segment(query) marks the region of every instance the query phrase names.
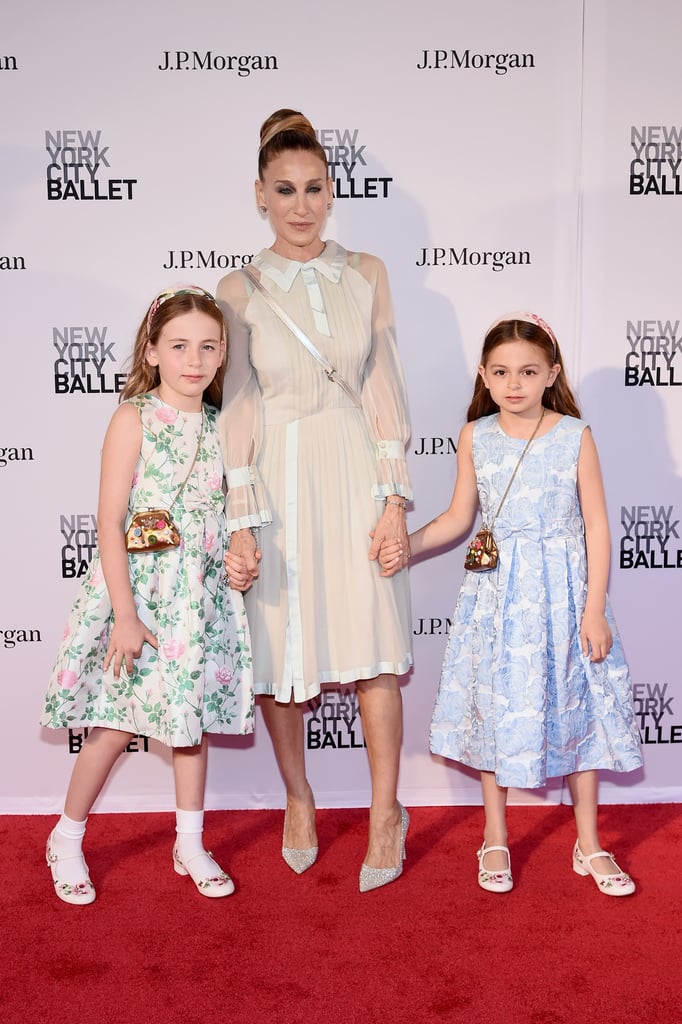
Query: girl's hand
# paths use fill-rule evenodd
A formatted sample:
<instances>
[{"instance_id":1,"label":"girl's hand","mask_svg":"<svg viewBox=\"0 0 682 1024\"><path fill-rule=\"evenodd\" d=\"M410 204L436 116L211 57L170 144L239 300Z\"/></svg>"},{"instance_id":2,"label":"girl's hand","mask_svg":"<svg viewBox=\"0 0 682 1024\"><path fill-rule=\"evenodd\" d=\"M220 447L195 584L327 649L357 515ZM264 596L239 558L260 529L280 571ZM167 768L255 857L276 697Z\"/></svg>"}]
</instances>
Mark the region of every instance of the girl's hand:
<instances>
[{"instance_id":1,"label":"girl's hand","mask_svg":"<svg viewBox=\"0 0 682 1024\"><path fill-rule=\"evenodd\" d=\"M126 669L129 675L133 673L134 660L140 656L145 641L158 650L158 642L156 638L137 616L128 619L124 618L115 620L111 633L108 647L103 664L105 672L113 660L114 676L115 680L119 678L122 664L125 663Z\"/></svg>"},{"instance_id":2,"label":"girl's hand","mask_svg":"<svg viewBox=\"0 0 682 1024\"><path fill-rule=\"evenodd\" d=\"M257 547L256 540L249 529L243 529L234 532L231 536L228 551L225 556L224 562L227 582L230 587L241 592L248 590L259 575L259 563L262 557L262 552Z\"/></svg>"},{"instance_id":3,"label":"girl's hand","mask_svg":"<svg viewBox=\"0 0 682 1024\"><path fill-rule=\"evenodd\" d=\"M387 577L394 575L404 565L404 553L402 545L399 540L390 541L386 540L382 545L379 551L377 558L382 570L381 575ZM370 531L370 537L374 537L375 531Z\"/></svg>"},{"instance_id":4,"label":"girl's hand","mask_svg":"<svg viewBox=\"0 0 682 1024\"><path fill-rule=\"evenodd\" d=\"M586 609L581 624L580 635L582 651L585 656L589 655L592 662L600 662L604 660L611 650L613 640L611 630L604 614L591 612Z\"/></svg>"},{"instance_id":5,"label":"girl's hand","mask_svg":"<svg viewBox=\"0 0 682 1024\"><path fill-rule=\"evenodd\" d=\"M375 528L370 534L372 541L368 556L370 560L377 560L384 543L398 543L402 551L397 561L388 573L384 570L380 575L392 575L407 565L409 559L410 549L406 525L405 512L396 504L386 504L384 511Z\"/></svg>"}]
</instances>

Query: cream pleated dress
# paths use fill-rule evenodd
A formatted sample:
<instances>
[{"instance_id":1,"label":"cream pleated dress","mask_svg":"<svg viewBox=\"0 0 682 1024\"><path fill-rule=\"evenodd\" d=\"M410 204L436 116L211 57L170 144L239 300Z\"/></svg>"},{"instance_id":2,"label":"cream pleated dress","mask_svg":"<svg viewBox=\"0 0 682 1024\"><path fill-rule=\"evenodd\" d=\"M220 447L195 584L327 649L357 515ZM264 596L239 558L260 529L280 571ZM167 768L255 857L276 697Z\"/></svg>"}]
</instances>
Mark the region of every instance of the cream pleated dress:
<instances>
[{"instance_id":1,"label":"cream pleated dress","mask_svg":"<svg viewBox=\"0 0 682 1024\"><path fill-rule=\"evenodd\" d=\"M230 355L219 429L228 478L227 516L229 532L244 527L262 527L258 536L263 556L258 579L245 596L252 641L255 691L285 702L311 700L325 683L346 683L387 673L404 674L412 664L408 572L381 578L378 563L368 561L369 535L383 512L385 495L412 497L404 458L409 426L404 382L395 344L390 294L384 263L371 255L350 253L330 240L319 257L301 264L264 249L250 265L267 289L363 399L359 410L338 384L331 382L319 364L273 312L244 275L237 271L222 279L216 295L228 321Z\"/></svg>"}]
</instances>

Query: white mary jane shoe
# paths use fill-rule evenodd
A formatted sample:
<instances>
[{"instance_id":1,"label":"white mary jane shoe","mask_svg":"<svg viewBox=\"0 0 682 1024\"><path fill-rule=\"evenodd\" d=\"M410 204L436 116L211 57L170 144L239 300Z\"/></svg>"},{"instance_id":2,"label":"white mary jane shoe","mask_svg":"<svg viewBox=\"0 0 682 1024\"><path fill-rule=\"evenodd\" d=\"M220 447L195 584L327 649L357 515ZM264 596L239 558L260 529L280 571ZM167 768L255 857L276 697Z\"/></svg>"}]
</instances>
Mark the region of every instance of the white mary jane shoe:
<instances>
[{"instance_id":1,"label":"white mary jane shoe","mask_svg":"<svg viewBox=\"0 0 682 1024\"><path fill-rule=\"evenodd\" d=\"M478 885L486 891L497 893L504 893L510 891L513 887L513 881L511 871L510 855L508 847L498 845L486 846L485 840L477 854L479 867L478 876ZM494 851L501 851L505 853L507 858L507 868L502 870L490 871L484 867L483 862L486 855Z\"/></svg>"},{"instance_id":2,"label":"white mary jane shoe","mask_svg":"<svg viewBox=\"0 0 682 1024\"><path fill-rule=\"evenodd\" d=\"M576 841L573 852L573 869L575 873L581 876L591 875L600 891L609 896L626 896L634 893L636 887L634 882L628 874L620 870L612 854L601 850L587 856L583 855L579 847L578 841ZM618 873L608 874L603 874L596 871L592 866L592 861L600 857L610 858L616 866Z\"/></svg>"},{"instance_id":3,"label":"white mary jane shoe","mask_svg":"<svg viewBox=\"0 0 682 1024\"><path fill-rule=\"evenodd\" d=\"M173 863L175 872L179 875L184 876L189 875L202 895L212 898L219 898L231 895L235 889L234 883L228 874L221 869L209 851L201 850L184 860L180 856L176 843L173 849ZM192 865L199 857L208 858L215 867L215 874L201 875Z\"/></svg>"},{"instance_id":4,"label":"white mary jane shoe","mask_svg":"<svg viewBox=\"0 0 682 1024\"><path fill-rule=\"evenodd\" d=\"M46 845L46 861L51 873L57 897L65 903L73 905L86 905L91 903L97 898L94 886L90 879L87 865L84 859L82 852L74 856L60 857L55 851L52 844L53 834L51 832ZM82 868L82 880L75 882L68 882L59 878L59 865L68 860L80 860Z\"/></svg>"}]
</instances>

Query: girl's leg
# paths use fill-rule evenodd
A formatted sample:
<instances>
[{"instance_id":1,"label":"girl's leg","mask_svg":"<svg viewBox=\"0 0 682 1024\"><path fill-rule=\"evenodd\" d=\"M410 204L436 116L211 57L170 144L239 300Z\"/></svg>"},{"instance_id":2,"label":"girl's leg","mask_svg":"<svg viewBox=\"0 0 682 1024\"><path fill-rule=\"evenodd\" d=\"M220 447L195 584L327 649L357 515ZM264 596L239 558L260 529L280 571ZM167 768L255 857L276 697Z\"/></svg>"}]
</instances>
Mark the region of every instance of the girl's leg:
<instances>
[{"instance_id":1,"label":"girl's leg","mask_svg":"<svg viewBox=\"0 0 682 1024\"><path fill-rule=\"evenodd\" d=\"M566 777L572 799L580 850L584 857L602 849L598 835L597 817L598 807L598 774L596 769L574 773ZM618 871L617 866L610 857L600 857L591 862L593 868L600 874L612 874Z\"/></svg>"},{"instance_id":2,"label":"girl's leg","mask_svg":"<svg viewBox=\"0 0 682 1024\"><path fill-rule=\"evenodd\" d=\"M111 729L96 727L91 730L86 738L76 759L65 801L64 812L70 819L77 821L85 821L111 770L117 759L133 738L134 734Z\"/></svg>"},{"instance_id":3,"label":"girl's leg","mask_svg":"<svg viewBox=\"0 0 682 1024\"><path fill-rule=\"evenodd\" d=\"M226 896L234 891L234 883L203 847L204 798L207 764L208 741L205 733L198 746L174 748L172 752L176 799L176 840L173 852L173 859L176 872L183 875L189 874L203 895L214 897Z\"/></svg>"},{"instance_id":4,"label":"girl's leg","mask_svg":"<svg viewBox=\"0 0 682 1024\"><path fill-rule=\"evenodd\" d=\"M486 846L507 846L506 808L508 792L507 788L498 785L493 772L482 771L480 774L485 816L484 841ZM508 856L503 851L493 851L485 856L485 869L492 872L505 870L509 868Z\"/></svg>"},{"instance_id":5,"label":"girl's leg","mask_svg":"<svg viewBox=\"0 0 682 1024\"><path fill-rule=\"evenodd\" d=\"M295 850L311 850L317 847L317 837L315 825L315 809L314 796L306 776L304 741L303 707L291 701L287 704L279 703L271 697L263 697L260 702L264 719L272 742L275 755L286 789L286 808L283 839L283 848Z\"/></svg>"},{"instance_id":6,"label":"girl's leg","mask_svg":"<svg viewBox=\"0 0 682 1024\"><path fill-rule=\"evenodd\" d=\"M85 904L95 900L95 894L82 853L82 842L85 832L87 817L115 762L134 735L116 730L96 727L90 731L76 759L65 801L64 812L48 839L47 857L58 897L65 902L75 904Z\"/></svg>"},{"instance_id":7,"label":"girl's leg","mask_svg":"<svg viewBox=\"0 0 682 1024\"><path fill-rule=\"evenodd\" d=\"M397 799L397 790L402 732L402 696L397 676L383 673L372 680L357 681L356 685L360 706L363 732L367 747L372 787L369 828L369 841L364 863L368 868L401 868L402 821L400 806Z\"/></svg>"}]
</instances>

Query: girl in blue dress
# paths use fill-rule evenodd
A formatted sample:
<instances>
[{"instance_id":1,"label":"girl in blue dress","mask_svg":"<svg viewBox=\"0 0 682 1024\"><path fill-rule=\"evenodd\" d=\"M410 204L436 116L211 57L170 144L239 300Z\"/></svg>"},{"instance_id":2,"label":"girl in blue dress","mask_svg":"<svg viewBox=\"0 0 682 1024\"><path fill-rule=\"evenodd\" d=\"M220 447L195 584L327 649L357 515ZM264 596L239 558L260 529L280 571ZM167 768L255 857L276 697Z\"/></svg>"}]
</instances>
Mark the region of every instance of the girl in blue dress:
<instances>
[{"instance_id":1,"label":"girl in blue dress","mask_svg":"<svg viewBox=\"0 0 682 1024\"><path fill-rule=\"evenodd\" d=\"M508 892L513 886L507 838L506 813L507 787L538 788L550 777L567 776L577 827L572 869L581 876L591 875L601 892L612 896L634 893L634 882L601 847L597 829L597 769L628 773L642 764L628 669L607 596L610 540L603 485L595 443L565 377L560 349L551 328L534 313L513 313L494 323L486 335L472 401L459 439L457 480L449 508L409 538L412 557L453 542L471 530L479 505L485 523L491 523L500 558L494 570L466 572L455 609L431 727L431 751L480 770L485 817L484 840L478 854L478 885L491 892ZM405 566L409 554L396 542L382 545L381 567L388 575Z\"/></svg>"}]
</instances>

